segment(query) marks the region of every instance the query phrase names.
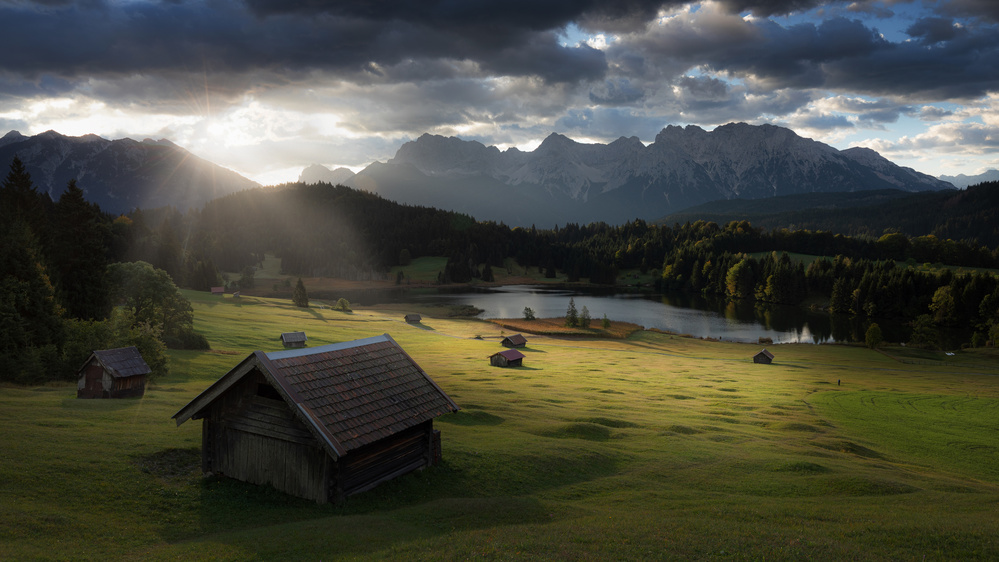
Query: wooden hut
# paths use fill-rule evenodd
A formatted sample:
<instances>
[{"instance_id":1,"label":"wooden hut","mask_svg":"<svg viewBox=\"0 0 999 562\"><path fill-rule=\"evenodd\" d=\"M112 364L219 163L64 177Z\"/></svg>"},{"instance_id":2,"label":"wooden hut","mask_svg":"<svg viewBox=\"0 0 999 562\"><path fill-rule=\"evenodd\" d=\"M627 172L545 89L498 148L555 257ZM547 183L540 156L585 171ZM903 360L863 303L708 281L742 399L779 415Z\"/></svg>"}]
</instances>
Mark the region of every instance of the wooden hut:
<instances>
[{"instance_id":1,"label":"wooden hut","mask_svg":"<svg viewBox=\"0 0 999 562\"><path fill-rule=\"evenodd\" d=\"M224 287L222 286L214 286L210 288L212 296L213 295L220 296L224 295Z\"/></svg>"},{"instance_id":2,"label":"wooden hut","mask_svg":"<svg viewBox=\"0 0 999 562\"><path fill-rule=\"evenodd\" d=\"M223 475L250 483L270 485L289 494L324 503L365 491L399 475L435 464L440 457L440 432L433 429L433 418L459 408L391 337L387 335L305 349L251 354L173 416L179 426L189 419L202 419L202 472Z\"/></svg>"},{"instance_id":3,"label":"wooden hut","mask_svg":"<svg viewBox=\"0 0 999 562\"><path fill-rule=\"evenodd\" d=\"M527 340L523 335L519 334L513 334L515 335L508 336L503 339L501 343L503 346L511 348L522 348L526 346Z\"/></svg>"},{"instance_id":4,"label":"wooden hut","mask_svg":"<svg viewBox=\"0 0 999 562\"><path fill-rule=\"evenodd\" d=\"M136 347L130 346L122 348L94 351L78 372L78 398L126 398L143 396L147 377L151 371Z\"/></svg>"},{"instance_id":5,"label":"wooden hut","mask_svg":"<svg viewBox=\"0 0 999 562\"><path fill-rule=\"evenodd\" d=\"M298 331L300 332L294 332L282 333L280 338L285 348L301 348L306 346L307 338L304 332Z\"/></svg>"},{"instance_id":6,"label":"wooden hut","mask_svg":"<svg viewBox=\"0 0 999 562\"><path fill-rule=\"evenodd\" d=\"M421 322L422 318L420 314L410 313L412 314L406 314L404 318L407 323L413 324L417 324Z\"/></svg>"},{"instance_id":7,"label":"wooden hut","mask_svg":"<svg viewBox=\"0 0 999 562\"><path fill-rule=\"evenodd\" d=\"M753 356L754 363L771 364L774 358L774 355L766 349L764 349L759 352Z\"/></svg>"},{"instance_id":8,"label":"wooden hut","mask_svg":"<svg viewBox=\"0 0 999 562\"><path fill-rule=\"evenodd\" d=\"M490 356L490 363L492 366L507 367L517 367L521 366L525 355L514 349L509 349L497 353Z\"/></svg>"}]
</instances>

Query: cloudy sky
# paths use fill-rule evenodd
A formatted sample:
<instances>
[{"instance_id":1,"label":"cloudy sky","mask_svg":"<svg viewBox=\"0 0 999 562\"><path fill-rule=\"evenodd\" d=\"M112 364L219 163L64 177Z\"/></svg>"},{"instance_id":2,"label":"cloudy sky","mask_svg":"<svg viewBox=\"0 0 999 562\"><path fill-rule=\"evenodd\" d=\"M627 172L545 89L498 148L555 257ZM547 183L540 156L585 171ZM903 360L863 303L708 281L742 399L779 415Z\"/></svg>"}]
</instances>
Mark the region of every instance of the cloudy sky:
<instances>
[{"instance_id":1,"label":"cloudy sky","mask_svg":"<svg viewBox=\"0 0 999 562\"><path fill-rule=\"evenodd\" d=\"M626 0L161 0L0 0L0 134L13 129L29 136L52 129L71 136L95 133L106 138L167 138L197 154L267 185L294 180L309 163L360 169L373 161L390 159L401 144L426 132L531 150L553 131L583 142L609 142L621 136L636 136L648 144L667 123L708 128L735 121L778 124L837 147L869 146L897 163L934 175L976 174L999 166L999 0L710 0L702 2Z\"/></svg>"}]
</instances>

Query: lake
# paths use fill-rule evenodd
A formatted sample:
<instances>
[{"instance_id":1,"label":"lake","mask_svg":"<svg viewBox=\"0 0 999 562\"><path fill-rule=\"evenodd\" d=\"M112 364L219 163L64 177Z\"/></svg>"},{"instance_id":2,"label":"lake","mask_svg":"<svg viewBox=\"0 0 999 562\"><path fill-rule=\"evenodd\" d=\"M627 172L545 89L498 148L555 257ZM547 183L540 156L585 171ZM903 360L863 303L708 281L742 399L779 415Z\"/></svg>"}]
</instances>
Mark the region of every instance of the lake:
<instances>
[{"instance_id":1,"label":"lake","mask_svg":"<svg viewBox=\"0 0 999 562\"><path fill-rule=\"evenodd\" d=\"M409 294L404 300L429 304L462 304L484 309L479 318L522 318L525 306L534 310L536 317L564 317L571 297L580 313L585 306L596 324L606 315L611 320L628 322L679 334L741 342L758 342L760 337L770 338L776 343L821 343L845 341L863 341L868 321L798 307L775 305L760 306L751 301L736 301L679 293L660 295L614 292L607 290L586 290L519 285L453 293ZM880 321L886 341L905 341L904 327Z\"/></svg>"}]
</instances>

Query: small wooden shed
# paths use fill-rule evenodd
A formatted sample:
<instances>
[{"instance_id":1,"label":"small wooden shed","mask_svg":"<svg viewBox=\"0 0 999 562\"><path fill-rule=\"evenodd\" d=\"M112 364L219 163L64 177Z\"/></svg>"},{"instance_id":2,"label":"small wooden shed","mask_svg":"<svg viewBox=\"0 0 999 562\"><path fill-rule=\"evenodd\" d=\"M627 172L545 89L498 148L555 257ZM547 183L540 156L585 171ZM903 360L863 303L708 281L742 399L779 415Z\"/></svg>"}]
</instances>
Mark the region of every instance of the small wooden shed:
<instances>
[{"instance_id":1,"label":"small wooden shed","mask_svg":"<svg viewBox=\"0 0 999 562\"><path fill-rule=\"evenodd\" d=\"M280 338L285 348L301 348L306 346L307 338L305 332L298 331L300 332L292 332L282 333Z\"/></svg>"},{"instance_id":2,"label":"small wooden shed","mask_svg":"<svg viewBox=\"0 0 999 562\"><path fill-rule=\"evenodd\" d=\"M774 358L774 355L766 349L764 349L759 352L753 356L754 363L771 364Z\"/></svg>"},{"instance_id":3,"label":"small wooden shed","mask_svg":"<svg viewBox=\"0 0 999 562\"><path fill-rule=\"evenodd\" d=\"M212 286L210 290L212 295L217 295L219 296L224 295L224 286Z\"/></svg>"},{"instance_id":4,"label":"small wooden shed","mask_svg":"<svg viewBox=\"0 0 999 562\"><path fill-rule=\"evenodd\" d=\"M503 339L501 343L503 346L511 348L522 348L526 346L527 340L523 335L519 334L513 334L515 335L508 336Z\"/></svg>"},{"instance_id":5,"label":"small wooden shed","mask_svg":"<svg viewBox=\"0 0 999 562\"><path fill-rule=\"evenodd\" d=\"M189 419L202 419L202 472L217 474L256 484L270 485L289 494L325 503L366 491L389 479L435 464L440 457L440 432L433 429L433 418L460 409L388 334L364 339L306 349L251 354L173 416L179 426Z\"/></svg>"},{"instance_id":6,"label":"small wooden shed","mask_svg":"<svg viewBox=\"0 0 999 562\"><path fill-rule=\"evenodd\" d=\"M417 324L421 322L422 318L420 314L410 313L412 314L406 314L404 318L407 323L413 324Z\"/></svg>"},{"instance_id":7,"label":"small wooden shed","mask_svg":"<svg viewBox=\"0 0 999 562\"><path fill-rule=\"evenodd\" d=\"M94 351L78 372L78 398L126 398L143 396L147 378L151 370L135 346L114 349Z\"/></svg>"},{"instance_id":8,"label":"small wooden shed","mask_svg":"<svg viewBox=\"0 0 999 562\"><path fill-rule=\"evenodd\" d=\"M515 349L509 349L497 353L490 356L490 363L492 366L507 367L517 367L521 366L525 355Z\"/></svg>"}]
</instances>

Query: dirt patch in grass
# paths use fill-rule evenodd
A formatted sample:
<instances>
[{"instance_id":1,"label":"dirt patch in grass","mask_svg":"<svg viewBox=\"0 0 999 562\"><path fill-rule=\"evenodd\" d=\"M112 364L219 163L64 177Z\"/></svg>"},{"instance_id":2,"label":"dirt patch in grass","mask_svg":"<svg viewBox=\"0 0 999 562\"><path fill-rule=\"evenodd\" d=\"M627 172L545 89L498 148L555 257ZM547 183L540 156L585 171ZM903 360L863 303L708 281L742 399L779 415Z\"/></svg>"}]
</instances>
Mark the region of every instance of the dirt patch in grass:
<instances>
[{"instance_id":1,"label":"dirt patch in grass","mask_svg":"<svg viewBox=\"0 0 999 562\"><path fill-rule=\"evenodd\" d=\"M566 327L564 318L539 318L534 320L516 319L493 319L492 322L506 329L524 333L557 337L575 337L624 339L633 333L644 328L639 325L625 322L611 321L609 328L603 328L601 320L593 320L589 328L573 327Z\"/></svg>"},{"instance_id":2,"label":"dirt patch in grass","mask_svg":"<svg viewBox=\"0 0 999 562\"><path fill-rule=\"evenodd\" d=\"M818 441L813 444L824 449L857 455L866 458L871 458L880 459L884 458L882 454L869 448L857 444L849 441Z\"/></svg>"},{"instance_id":3,"label":"dirt patch in grass","mask_svg":"<svg viewBox=\"0 0 999 562\"><path fill-rule=\"evenodd\" d=\"M667 427L666 430L669 432L677 434L690 435L701 433L701 431L691 427L685 425L679 424L674 424Z\"/></svg>"},{"instance_id":4,"label":"dirt patch in grass","mask_svg":"<svg viewBox=\"0 0 999 562\"><path fill-rule=\"evenodd\" d=\"M829 468L819 464L805 461L788 461L770 466L769 470L773 472L785 472L807 474L816 474L830 472Z\"/></svg>"},{"instance_id":5,"label":"dirt patch in grass","mask_svg":"<svg viewBox=\"0 0 999 562\"><path fill-rule=\"evenodd\" d=\"M595 441L602 441L610 439L611 435L610 429L606 426L594 423L582 422L576 422L562 425L550 430L538 433L542 436L562 439L571 438Z\"/></svg>"},{"instance_id":6,"label":"dirt patch in grass","mask_svg":"<svg viewBox=\"0 0 999 562\"><path fill-rule=\"evenodd\" d=\"M791 431L814 432L821 432L822 430L812 425L803 423L787 422L789 423L779 423L772 426L776 429Z\"/></svg>"},{"instance_id":7,"label":"dirt patch in grass","mask_svg":"<svg viewBox=\"0 0 999 562\"><path fill-rule=\"evenodd\" d=\"M165 479L177 479L195 476L200 473L201 463L201 453L199 448L193 447L191 448L169 448L144 456L135 457L133 461L141 471Z\"/></svg>"},{"instance_id":8,"label":"dirt patch in grass","mask_svg":"<svg viewBox=\"0 0 999 562\"><path fill-rule=\"evenodd\" d=\"M621 428L638 427L637 424L628 421L602 417L594 417L592 418L587 418L576 420L581 422L592 423L612 428Z\"/></svg>"},{"instance_id":9,"label":"dirt patch in grass","mask_svg":"<svg viewBox=\"0 0 999 562\"><path fill-rule=\"evenodd\" d=\"M906 494L916 492L919 488L901 482L858 477L856 478L839 478L828 481L825 486L827 492L831 495L860 496L884 496Z\"/></svg>"},{"instance_id":10,"label":"dirt patch in grass","mask_svg":"<svg viewBox=\"0 0 999 562\"><path fill-rule=\"evenodd\" d=\"M466 426L491 425L498 425L504 422L504 418L479 410L459 410L458 412L438 418L440 422Z\"/></svg>"}]
</instances>

